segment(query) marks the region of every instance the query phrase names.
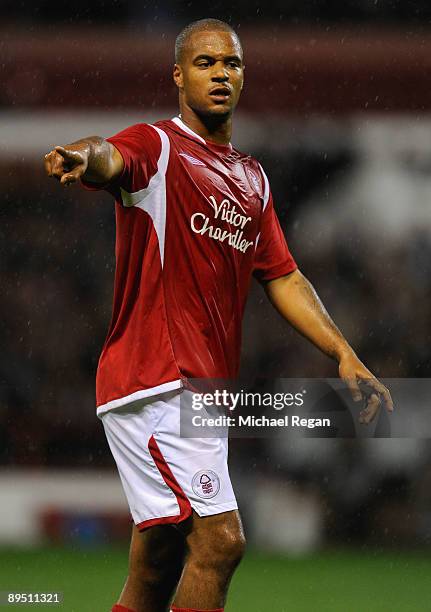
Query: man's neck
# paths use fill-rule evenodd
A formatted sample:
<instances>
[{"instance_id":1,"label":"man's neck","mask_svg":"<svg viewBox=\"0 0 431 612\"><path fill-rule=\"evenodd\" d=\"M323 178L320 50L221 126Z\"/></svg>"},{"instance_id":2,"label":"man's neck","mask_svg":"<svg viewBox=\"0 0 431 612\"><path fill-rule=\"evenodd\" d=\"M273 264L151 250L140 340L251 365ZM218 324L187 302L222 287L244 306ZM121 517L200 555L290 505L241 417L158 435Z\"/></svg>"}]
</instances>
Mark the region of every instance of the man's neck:
<instances>
[{"instance_id":1,"label":"man's neck","mask_svg":"<svg viewBox=\"0 0 431 612\"><path fill-rule=\"evenodd\" d=\"M225 145L229 145L231 139L232 127L232 116L204 116L197 115L192 109L182 107L180 117L184 124L188 126L191 130L206 140L218 144Z\"/></svg>"}]
</instances>

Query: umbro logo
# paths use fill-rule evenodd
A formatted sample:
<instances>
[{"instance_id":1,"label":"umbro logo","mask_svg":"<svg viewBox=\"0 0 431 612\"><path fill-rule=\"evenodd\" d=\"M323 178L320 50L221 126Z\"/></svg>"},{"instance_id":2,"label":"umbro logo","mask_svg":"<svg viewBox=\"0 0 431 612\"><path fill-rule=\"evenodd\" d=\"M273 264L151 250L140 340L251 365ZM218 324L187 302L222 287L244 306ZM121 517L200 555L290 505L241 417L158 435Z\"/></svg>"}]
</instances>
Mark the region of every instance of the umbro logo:
<instances>
[{"instance_id":1,"label":"umbro logo","mask_svg":"<svg viewBox=\"0 0 431 612\"><path fill-rule=\"evenodd\" d=\"M204 166L205 167L207 165L200 160L190 155L181 152L179 155L185 158L191 163L194 165Z\"/></svg>"}]
</instances>

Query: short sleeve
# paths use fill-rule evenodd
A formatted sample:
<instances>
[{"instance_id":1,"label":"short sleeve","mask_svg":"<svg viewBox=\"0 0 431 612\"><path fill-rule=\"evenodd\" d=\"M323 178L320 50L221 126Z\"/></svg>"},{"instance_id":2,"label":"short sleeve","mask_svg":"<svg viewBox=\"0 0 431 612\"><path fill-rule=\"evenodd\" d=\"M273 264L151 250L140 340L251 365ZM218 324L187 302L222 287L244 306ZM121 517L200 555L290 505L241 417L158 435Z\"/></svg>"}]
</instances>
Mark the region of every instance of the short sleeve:
<instances>
[{"instance_id":1,"label":"short sleeve","mask_svg":"<svg viewBox=\"0 0 431 612\"><path fill-rule=\"evenodd\" d=\"M120 176L113 182L106 185L100 185L83 180L81 182L85 188L93 190L105 189L121 201L121 190L131 194L147 187L152 176L156 175L158 163L162 148L160 137L156 129L147 124L136 124L107 139L107 141L114 145L120 153L124 162L124 167Z\"/></svg>"},{"instance_id":2,"label":"short sleeve","mask_svg":"<svg viewBox=\"0 0 431 612\"><path fill-rule=\"evenodd\" d=\"M253 276L260 282L264 282L272 280L288 274L297 269L297 265L293 257L290 252L274 208L272 196L266 176L261 170L265 180L264 207L261 218L260 232L258 236L254 262Z\"/></svg>"}]
</instances>

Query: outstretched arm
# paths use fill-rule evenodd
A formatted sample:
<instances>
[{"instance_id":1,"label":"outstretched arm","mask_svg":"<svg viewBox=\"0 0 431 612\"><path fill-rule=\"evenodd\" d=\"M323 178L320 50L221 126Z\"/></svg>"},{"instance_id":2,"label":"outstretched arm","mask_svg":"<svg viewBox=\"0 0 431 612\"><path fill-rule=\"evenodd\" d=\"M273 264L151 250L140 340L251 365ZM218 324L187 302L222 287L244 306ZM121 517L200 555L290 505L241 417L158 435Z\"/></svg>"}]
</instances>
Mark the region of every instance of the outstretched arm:
<instances>
[{"instance_id":1,"label":"outstretched arm","mask_svg":"<svg viewBox=\"0 0 431 612\"><path fill-rule=\"evenodd\" d=\"M105 185L116 179L122 172L124 165L123 159L117 148L101 137L91 136L64 146L57 146L46 155L44 159L45 169L48 176L57 178L62 185L66 186L83 178L91 182Z\"/></svg>"},{"instance_id":2,"label":"outstretched arm","mask_svg":"<svg viewBox=\"0 0 431 612\"><path fill-rule=\"evenodd\" d=\"M339 375L347 384L355 401L366 400L366 404L360 415L360 422L366 424L373 420L379 409L381 401L389 412L393 412L393 403L388 389L374 377L357 356L329 315L311 284L298 269L290 274L270 281L264 287L271 302L278 311L293 327L327 355L339 362ZM360 383L365 383L365 389L360 387Z\"/></svg>"}]
</instances>

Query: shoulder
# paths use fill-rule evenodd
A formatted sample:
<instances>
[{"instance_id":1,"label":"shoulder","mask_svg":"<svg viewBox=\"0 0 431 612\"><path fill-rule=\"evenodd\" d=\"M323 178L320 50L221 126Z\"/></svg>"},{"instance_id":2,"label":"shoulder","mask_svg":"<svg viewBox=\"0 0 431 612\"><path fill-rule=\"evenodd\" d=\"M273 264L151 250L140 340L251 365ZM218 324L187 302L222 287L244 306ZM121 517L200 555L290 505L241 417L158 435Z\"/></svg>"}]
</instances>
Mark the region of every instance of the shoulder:
<instances>
[{"instance_id":1,"label":"shoulder","mask_svg":"<svg viewBox=\"0 0 431 612\"><path fill-rule=\"evenodd\" d=\"M164 132L169 133L169 135L174 135L175 133L174 127L175 127L171 119L164 119L155 122L150 126L156 131L160 132L160 130Z\"/></svg>"},{"instance_id":2,"label":"shoulder","mask_svg":"<svg viewBox=\"0 0 431 612\"><path fill-rule=\"evenodd\" d=\"M159 133L151 124L143 123L136 123L124 129L106 140L112 144L121 151L124 159L125 154L141 156L143 155L157 158L160 154L161 150L161 138Z\"/></svg>"},{"instance_id":3,"label":"shoulder","mask_svg":"<svg viewBox=\"0 0 431 612\"><path fill-rule=\"evenodd\" d=\"M130 193L136 192L147 187L151 178L159 171L163 171L168 156L166 152L167 148L162 140L168 138L152 125L147 123L135 123L107 139L121 154L124 164L122 175L119 177L118 184L122 189Z\"/></svg>"},{"instance_id":4,"label":"shoulder","mask_svg":"<svg viewBox=\"0 0 431 612\"><path fill-rule=\"evenodd\" d=\"M122 139L126 139L128 138L136 140L141 140L145 141L146 139L158 141L160 141L160 137L158 132L153 125L146 123L136 123L122 130L107 140Z\"/></svg>"}]
</instances>

